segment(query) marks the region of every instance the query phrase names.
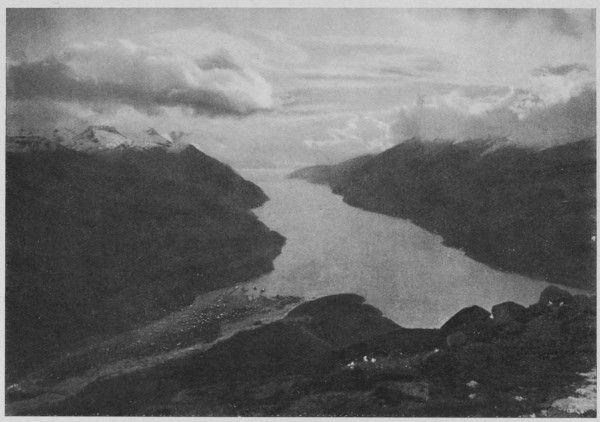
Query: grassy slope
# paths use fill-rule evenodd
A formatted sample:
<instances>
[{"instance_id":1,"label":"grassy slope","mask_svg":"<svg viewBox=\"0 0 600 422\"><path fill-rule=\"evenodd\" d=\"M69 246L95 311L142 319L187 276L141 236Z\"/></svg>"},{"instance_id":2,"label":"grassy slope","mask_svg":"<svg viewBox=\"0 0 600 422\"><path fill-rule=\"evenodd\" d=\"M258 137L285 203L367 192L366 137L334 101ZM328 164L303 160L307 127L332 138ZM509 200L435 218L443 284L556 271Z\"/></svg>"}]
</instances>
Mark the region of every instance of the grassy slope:
<instances>
[{"instance_id":1,"label":"grassy slope","mask_svg":"<svg viewBox=\"0 0 600 422\"><path fill-rule=\"evenodd\" d=\"M595 138L537 152L519 147L506 147L482 154L490 145L488 141L469 141L464 143L407 141L376 156L335 166L303 169L290 175L318 183L327 183L351 205L407 219L428 230L442 235L447 245L463 249L470 256L493 267L576 287L595 288L595 244L592 239L595 233Z\"/></svg>"},{"instance_id":2,"label":"grassy slope","mask_svg":"<svg viewBox=\"0 0 600 422\"><path fill-rule=\"evenodd\" d=\"M283 319L250 331L243 331L207 350L145 370L95 382L77 395L55 404L32 410L29 414L48 415L260 416L425 416L480 417L529 415L550 407L554 400L574 394L575 385L582 380L578 372L589 371L596 363L595 345L596 309L595 298L571 295L550 288L553 298L544 292L539 303L510 314L502 320L498 311L492 320L486 310L474 307L461 310L440 329L406 329L399 327L353 294L330 296L300 305ZM463 341L448 345L447 338L458 335ZM545 294L554 304L543 299Z\"/></svg>"},{"instance_id":3,"label":"grassy slope","mask_svg":"<svg viewBox=\"0 0 600 422\"><path fill-rule=\"evenodd\" d=\"M196 294L249 279L272 269L272 261L280 252L285 239L265 226L247 209L258 206L268 199L258 187L243 179L228 167L192 148L176 154L158 150L140 152L130 151L94 156L67 150L7 155L6 223L7 235L6 319L7 373L9 379L31 369L50 356L81 344L92 337L116 333L160 317L193 301Z\"/></svg>"}]
</instances>

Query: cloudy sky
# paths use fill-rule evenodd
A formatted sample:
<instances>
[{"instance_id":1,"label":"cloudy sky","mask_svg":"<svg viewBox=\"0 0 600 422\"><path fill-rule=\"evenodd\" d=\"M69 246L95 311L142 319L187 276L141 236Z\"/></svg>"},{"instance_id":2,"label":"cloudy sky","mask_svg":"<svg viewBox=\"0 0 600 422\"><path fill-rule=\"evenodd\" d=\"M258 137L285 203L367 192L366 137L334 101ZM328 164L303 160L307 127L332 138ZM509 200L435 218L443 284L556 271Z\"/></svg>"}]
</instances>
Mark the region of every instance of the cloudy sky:
<instances>
[{"instance_id":1,"label":"cloudy sky","mask_svg":"<svg viewBox=\"0 0 600 422\"><path fill-rule=\"evenodd\" d=\"M498 135L526 145L544 146L572 141L595 134L595 18L591 9L201 9L7 9L7 131L12 135L22 130L51 135L53 129L81 131L89 124L109 124L128 132L154 127L162 133L197 144L208 153L237 165L290 165L331 162L366 153L378 152L410 137L463 139Z\"/></svg>"}]
</instances>

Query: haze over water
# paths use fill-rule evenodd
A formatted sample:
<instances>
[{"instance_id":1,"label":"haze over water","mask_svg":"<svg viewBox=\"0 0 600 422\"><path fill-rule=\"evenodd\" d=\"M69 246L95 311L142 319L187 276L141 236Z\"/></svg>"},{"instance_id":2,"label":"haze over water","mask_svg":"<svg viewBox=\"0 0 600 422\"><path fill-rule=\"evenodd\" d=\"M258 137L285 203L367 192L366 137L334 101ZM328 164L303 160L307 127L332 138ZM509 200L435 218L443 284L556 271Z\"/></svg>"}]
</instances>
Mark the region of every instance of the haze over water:
<instances>
[{"instance_id":1,"label":"haze over water","mask_svg":"<svg viewBox=\"0 0 600 422\"><path fill-rule=\"evenodd\" d=\"M271 170L241 170L242 175L260 186L271 199L255 212L261 221L286 237L287 241L280 256L273 262L276 270L248 284L264 290L266 295L295 295L310 299L336 293L357 293L401 326L415 328L429 328L438 327L459 310L467 306L478 305L490 310L493 305L506 301L513 301L525 305L537 302L540 293L549 283L495 270L464 255L461 251L443 246L441 237L430 233L408 221L362 210L343 203L341 196L332 194L328 187L284 178L291 171ZM572 292L578 290L560 286Z\"/></svg>"}]
</instances>

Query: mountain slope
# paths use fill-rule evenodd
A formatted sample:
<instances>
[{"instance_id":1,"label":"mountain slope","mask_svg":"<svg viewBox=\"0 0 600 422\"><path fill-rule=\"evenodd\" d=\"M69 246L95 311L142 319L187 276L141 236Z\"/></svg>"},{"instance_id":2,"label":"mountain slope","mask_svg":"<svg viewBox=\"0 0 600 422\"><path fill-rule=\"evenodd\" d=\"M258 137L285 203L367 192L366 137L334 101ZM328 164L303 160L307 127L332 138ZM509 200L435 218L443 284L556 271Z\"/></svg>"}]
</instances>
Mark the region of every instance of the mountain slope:
<instances>
[{"instance_id":1,"label":"mountain slope","mask_svg":"<svg viewBox=\"0 0 600 422\"><path fill-rule=\"evenodd\" d=\"M468 255L493 267L575 287L595 288L595 138L538 151L481 140L461 142L428 142L412 139L370 158L334 166L302 169L289 176L330 185L334 193L342 195L346 203L369 210L407 219L430 231L441 235L447 245L464 250Z\"/></svg>"},{"instance_id":2,"label":"mountain slope","mask_svg":"<svg viewBox=\"0 0 600 422\"><path fill-rule=\"evenodd\" d=\"M25 402L7 406L8 414L28 415L177 416L296 416L461 417L574 416L579 411L585 416L595 416L595 396L589 396L564 410L564 397L584 395L575 391L592 374L596 361L596 296L576 296L552 286L542 292L539 302L526 308L513 302L498 304L489 312L477 306L462 309L438 329L408 329L397 326L359 296L348 294L329 296L299 305L280 320L237 333L206 350L194 352L160 365L100 379L70 397L55 395L53 403Z\"/></svg>"},{"instance_id":3,"label":"mountain slope","mask_svg":"<svg viewBox=\"0 0 600 422\"><path fill-rule=\"evenodd\" d=\"M127 330L163 316L192 302L197 294L243 281L272 270L272 261L280 252L285 239L263 225L249 210L269 200L260 188L238 175L230 168L190 147L175 154L159 148L143 151L128 149L100 154L89 154L63 148L52 151L7 154L6 191L6 350L8 379L22 375L51 357L80 345L91 339Z\"/></svg>"}]
</instances>

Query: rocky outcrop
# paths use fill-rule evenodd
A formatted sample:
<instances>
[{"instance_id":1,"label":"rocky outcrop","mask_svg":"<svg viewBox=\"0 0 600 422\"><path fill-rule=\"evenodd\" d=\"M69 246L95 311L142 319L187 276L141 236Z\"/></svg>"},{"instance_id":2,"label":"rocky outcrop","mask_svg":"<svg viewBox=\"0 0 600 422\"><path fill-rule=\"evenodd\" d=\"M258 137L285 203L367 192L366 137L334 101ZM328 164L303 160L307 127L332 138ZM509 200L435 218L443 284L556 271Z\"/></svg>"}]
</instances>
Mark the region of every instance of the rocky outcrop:
<instances>
[{"instance_id":1,"label":"rocky outcrop","mask_svg":"<svg viewBox=\"0 0 600 422\"><path fill-rule=\"evenodd\" d=\"M206 351L150 370L97 382L78 395L49 406L37 408L27 414L90 415L293 416L497 417L569 415L569 411L595 416L589 400L578 410L574 407L577 400L564 400L571 395L584 394L580 387L596 363L596 318L595 297L573 295L550 288L543 292L541 302L525 308L515 304L501 304L494 308L494 318L485 310L476 306L464 309L448 320L441 329L405 329L393 324L356 295L336 295L301 304L280 321L242 332ZM506 325L513 322L523 325L520 331L505 330ZM448 345L449 336L460 336L462 340ZM563 298L563 302L546 302L548 296ZM487 335L476 335L483 325Z\"/></svg>"},{"instance_id":2,"label":"rocky outcrop","mask_svg":"<svg viewBox=\"0 0 600 422\"><path fill-rule=\"evenodd\" d=\"M508 325L512 323L518 323L522 322L526 317L526 308L521 305L511 301L496 305L492 307L492 314L494 322L497 326L503 326Z\"/></svg>"}]
</instances>

